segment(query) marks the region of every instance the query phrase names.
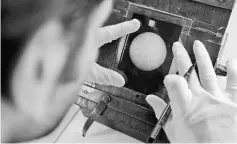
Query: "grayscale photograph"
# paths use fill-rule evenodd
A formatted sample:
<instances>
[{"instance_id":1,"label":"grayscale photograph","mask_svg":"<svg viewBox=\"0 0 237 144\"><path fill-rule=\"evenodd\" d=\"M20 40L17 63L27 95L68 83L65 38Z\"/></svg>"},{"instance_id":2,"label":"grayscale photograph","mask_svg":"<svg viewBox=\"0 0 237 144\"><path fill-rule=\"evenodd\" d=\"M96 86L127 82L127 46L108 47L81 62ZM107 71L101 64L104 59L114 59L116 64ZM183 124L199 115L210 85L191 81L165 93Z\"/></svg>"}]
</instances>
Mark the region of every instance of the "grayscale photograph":
<instances>
[{"instance_id":1,"label":"grayscale photograph","mask_svg":"<svg viewBox=\"0 0 237 144\"><path fill-rule=\"evenodd\" d=\"M237 0L1 0L1 143L237 143L237 4Z\"/></svg>"}]
</instances>

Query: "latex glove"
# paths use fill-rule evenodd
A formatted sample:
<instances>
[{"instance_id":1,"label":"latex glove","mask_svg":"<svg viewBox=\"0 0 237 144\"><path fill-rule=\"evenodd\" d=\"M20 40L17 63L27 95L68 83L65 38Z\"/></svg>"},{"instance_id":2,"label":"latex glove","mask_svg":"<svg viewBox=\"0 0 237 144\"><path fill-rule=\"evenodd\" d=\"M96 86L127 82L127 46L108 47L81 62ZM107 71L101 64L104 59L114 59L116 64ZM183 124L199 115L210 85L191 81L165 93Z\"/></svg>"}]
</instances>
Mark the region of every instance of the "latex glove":
<instances>
[{"instance_id":1,"label":"latex glove","mask_svg":"<svg viewBox=\"0 0 237 144\"><path fill-rule=\"evenodd\" d=\"M100 47L105 44L112 41L117 39L121 37L134 32L138 30L140 26L140 22L136 19L134 19L132 20L120 23L115 25L103 27L104 28L99 28L97 34L97 47ZM123 76L116 72L112 70L102 67L98 64L95 62L92 66L92 68L89 75L88 76L87 81L93 82L106 85L111 85L119 87L123 86L125 83Z\"/></svg>"},{"instance_id":2,"label":"latex glove","mask_svg":"<svg viewBox=\"0 0 237 144\"><path fill-rule=\"evenodd\" d=\"M196 40L193 47L199 71L200 82L195 71L193 72L189 83L187 83L183 76L192 64L188 54L182 44L178 43L174 43L173 48L174 57L177 69L181 76L175 75L170 75L166 76L164 83L167 89L170 100L171 100L172 116L164 128L171 142L237 142L237 92L237 61L232 60L227 63L227 85L226 89L231 93L231 99L222 93L217 84L217 78L212 65L208 52L202 43ZM162 107L164 108L166 104L162 100L155 96L149 95L146 100L153 108L155 112ZM160 115L156 114L159 119Z\"/></svg>"}]
</instances>

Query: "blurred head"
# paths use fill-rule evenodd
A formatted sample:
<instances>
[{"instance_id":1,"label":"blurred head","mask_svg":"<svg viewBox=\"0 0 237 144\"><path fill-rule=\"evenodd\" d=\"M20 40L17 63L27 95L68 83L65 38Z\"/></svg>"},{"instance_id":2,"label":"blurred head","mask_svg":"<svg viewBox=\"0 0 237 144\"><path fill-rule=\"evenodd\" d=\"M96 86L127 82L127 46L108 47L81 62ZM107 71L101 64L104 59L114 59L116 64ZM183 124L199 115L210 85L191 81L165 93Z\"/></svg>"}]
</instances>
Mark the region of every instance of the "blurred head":
<instances>
[{"instance_id":1,"label":"blurred head","mask_svg":"<svg viewBox=\"0 0 237 144\"><path fill-rule=\"evenodd\" d=\"M2 83L1 90L2 96L8 98L12 96L12 86L19 78L23 79L29 75L28 71L40 79L43 77L50 77L50 75L58 75L57 83L65 83L74 80L78 80L79 83L82 83L87 74L92 62L94 62L97 56L96 40L95 35L97 28L101 26L107 18L111 10L112 4L112 0L2 0L2 15L1 19L2 23L1 41L2 59Z\"/></svg>"}]
</instances>

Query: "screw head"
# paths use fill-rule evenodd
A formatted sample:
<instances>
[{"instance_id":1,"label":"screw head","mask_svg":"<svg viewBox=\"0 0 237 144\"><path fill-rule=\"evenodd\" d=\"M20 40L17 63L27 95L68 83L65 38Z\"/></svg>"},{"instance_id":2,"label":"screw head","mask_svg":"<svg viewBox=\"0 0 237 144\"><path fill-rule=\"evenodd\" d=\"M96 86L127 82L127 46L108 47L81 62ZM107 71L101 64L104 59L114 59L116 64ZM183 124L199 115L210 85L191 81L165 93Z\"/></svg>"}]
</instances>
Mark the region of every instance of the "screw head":
<instances>
[{"instance_id":1,"label":"screw head","mask_svg":"<svg viewBox=\"0 0 237 144\"><path fill-rule=\"evenodd\" d=\"M109 103L111 100L110 96L106 95L101 99L106 103Z\"/></svg>"}]
</instances>

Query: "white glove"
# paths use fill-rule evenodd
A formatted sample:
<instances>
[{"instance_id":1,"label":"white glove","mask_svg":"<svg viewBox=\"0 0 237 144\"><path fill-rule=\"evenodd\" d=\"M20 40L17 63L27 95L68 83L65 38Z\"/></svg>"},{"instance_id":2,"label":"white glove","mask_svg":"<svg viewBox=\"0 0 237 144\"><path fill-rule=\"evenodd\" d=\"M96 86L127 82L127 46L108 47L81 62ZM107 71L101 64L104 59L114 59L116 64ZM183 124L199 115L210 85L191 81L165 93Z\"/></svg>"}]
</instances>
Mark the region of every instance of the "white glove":
<instances>
[{"instance_id":1,"label":"white glove","mask_svg":"<svg viewBox=\"0 0 237 144\"><path fill-rule=\"evenodd\" d=\"M98 42L97 46L100 47L105 44L114 40L118 39L118 38L134 32L138 30L140 26L140 22L136 19L135 19L128 21L111 26L107 26L99 29L97 34L97 38ZM88 81L106 85L113 85L119 87L123 86L125 83L125 81L123 77L118 73L112 70L102 67L96 63L94 63L92 67L91 72L88 76L87 82Z\"/></svg>"},{"instance_id":2,"label":"white glove","mask_svg":"<svg viewBox=\"0 0 237 144\"><path fill-rule=\"evenodd\" d=\"M164 128L171 142L237 142L237 61L232 60L227 63L227 84L226 89L231 93L232 97L230 98L223 94L219 88L217 82L217 78L212 65L208 52L202 43L196 40L193 47L199 71L200 83L195 70L192 75L188 84L183 76L192 64L187 52L183 46L179 42L174 43L173 48L175 63L178 71L181 76L175 75L169 75L165 78L164 83L167 89L169 97L171 101L172 115L170 120L169 120ZM153 108L155 112L159 111L156 118L160 118L160 109L164 109L166 105L164 101L155 96L149 95L146 100Z\"/></svg>"}]
</instances>

